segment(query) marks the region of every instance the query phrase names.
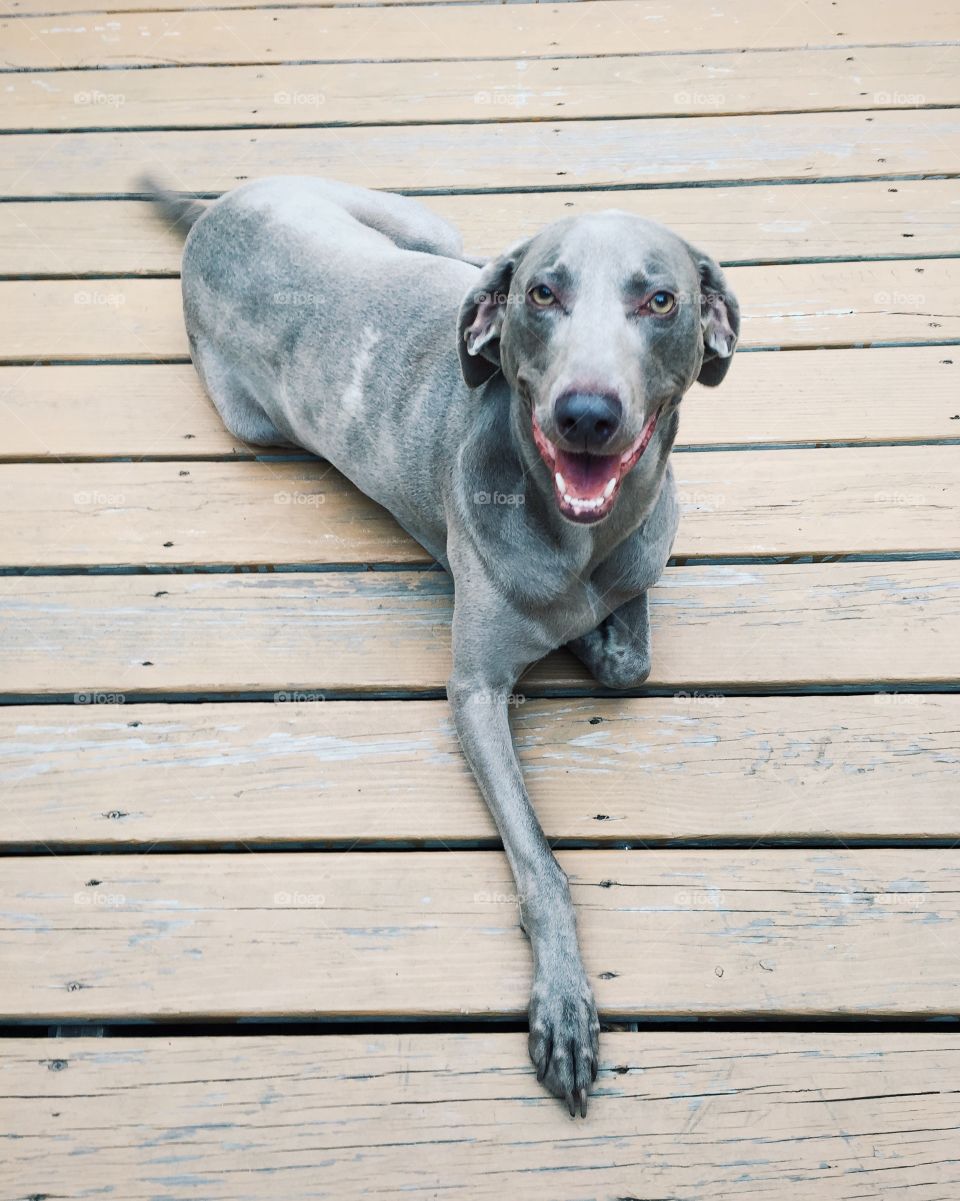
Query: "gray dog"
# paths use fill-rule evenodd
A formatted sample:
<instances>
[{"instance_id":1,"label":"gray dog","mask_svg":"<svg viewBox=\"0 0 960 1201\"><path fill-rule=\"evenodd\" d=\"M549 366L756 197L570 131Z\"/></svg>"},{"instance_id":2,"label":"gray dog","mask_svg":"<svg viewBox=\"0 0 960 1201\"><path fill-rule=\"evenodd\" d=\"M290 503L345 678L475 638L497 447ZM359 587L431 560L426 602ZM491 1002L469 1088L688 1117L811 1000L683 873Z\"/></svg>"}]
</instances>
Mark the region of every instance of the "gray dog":
<instances>
[{"instance_id":1,"label":"gray dog","mask_svg":"<svg viewBox=\"0 0 960 1201\"><path fill-rule=\"evenodd\" d=\"M503 839L534 960L528 1047L540 1081L582 1115L597 1071L599 1024L590 984L582 964L569 889L531 806L514 751L508 721L508 698L525 668L566 643L603 685L623 689L643 684L652 662L647 595L668 560L679 517L669 455L677 431L679 402L694 381L716 386L728 369L739 331L739 308L717 264L668 229L618 210L560 220L480 267L463 252L459 232L412 199L314 179L282 176L242 186L207 207L149 186L166 218L190 230L183 257L183 301L192 357L208 394L233 435L257 445L292 444L323 457L382 506L453 575L455 586L449 699L462 747Z\"/></svg>"}]
</instances>

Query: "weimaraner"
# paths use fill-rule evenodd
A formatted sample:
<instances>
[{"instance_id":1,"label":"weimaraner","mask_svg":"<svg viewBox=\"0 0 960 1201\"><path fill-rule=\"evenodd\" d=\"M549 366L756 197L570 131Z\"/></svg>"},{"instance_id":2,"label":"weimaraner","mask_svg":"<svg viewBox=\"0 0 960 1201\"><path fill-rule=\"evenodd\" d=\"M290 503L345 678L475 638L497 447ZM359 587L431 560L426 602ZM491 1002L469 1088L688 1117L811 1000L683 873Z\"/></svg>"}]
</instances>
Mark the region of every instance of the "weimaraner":
<instances>
[{"instance_id":1,"label":"weimaraner","mask_svg":"<svg viewBox=\"0 0 960 1201\"><path fill-rule=\"evenodd\" d=\"M633 689L646 680L652 662L647 595L668 560L679 517L670 459L682 397L694 381L716 386L728 370L739 332L739 308L716 262L661 225L615 210L558 220L481 266L463 253L460 233L413 199L310 178L279 177L246 184L207 206L145 184L168 219L189 231L182 261L183 306L193 361L228 430L250 444L290 443L324 458L382 506L453 575L455 591L448 695L462 747L496 823L516 883L521 925L531 941L534 971L529 1010L529 1050L540 1081L582 1115L598 1068L599 1017L579 949L569 888L530 803L511 740L507 702L526 667L566 643L604 686Z\"/></svg>"}]
</instances>

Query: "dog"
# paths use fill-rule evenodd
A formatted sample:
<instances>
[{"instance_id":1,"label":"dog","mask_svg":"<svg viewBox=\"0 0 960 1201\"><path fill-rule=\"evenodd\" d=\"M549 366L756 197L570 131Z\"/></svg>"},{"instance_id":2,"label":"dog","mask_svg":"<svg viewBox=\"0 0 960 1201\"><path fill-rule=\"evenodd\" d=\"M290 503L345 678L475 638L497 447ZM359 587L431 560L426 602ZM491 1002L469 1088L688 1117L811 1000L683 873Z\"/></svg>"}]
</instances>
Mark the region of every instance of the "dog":
<instances>
[{"instance_id":1,"label":"dog","mask_svg":"<svg viewBox=\"0 0 960 1201\"><path fill-rule=\"evenodd\" d=\"M716 262L659 224L616 210L558 220L484 263L464 253L459 232L414 199L312 178L276 177L243 185L207 206L144 183L168 221L187 231L182 270L183 307L193 362L225 425L237 438L255 445L291 444L324 458L391 514L453 576L452 669L447 691L461 745L496 824L516 883L521 922L534 954L528 1047L539 1081L583 1117L598 1068L599 1022L593 994L582 962L567 878L555 860L524 786L508 723L508 700L524 669L554 649L567 644L603 686L634 689L647 679L652 658L647 595L667 564L679 518L670 458L681 399L694 382L717 386L729 368L739 334L739 306Z\"/></svg>"}]
</instances>

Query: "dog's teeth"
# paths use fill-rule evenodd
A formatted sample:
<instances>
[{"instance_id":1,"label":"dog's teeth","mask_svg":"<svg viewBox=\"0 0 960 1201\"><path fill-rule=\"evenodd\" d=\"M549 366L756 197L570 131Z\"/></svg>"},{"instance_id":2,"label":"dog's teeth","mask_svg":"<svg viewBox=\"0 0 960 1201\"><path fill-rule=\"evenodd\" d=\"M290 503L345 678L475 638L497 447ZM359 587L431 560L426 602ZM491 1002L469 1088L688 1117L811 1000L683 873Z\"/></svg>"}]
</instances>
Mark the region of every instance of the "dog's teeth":
<instances>
[{"instance_id":1,"label":"dog's teeth","mask_svg":"<svg viewBox=\"0 0 960 1201\"><path fill-rule=\"evenodd\" d=\"M612 477L608 482L603 493L603 499L608 499L613 494L618 482L617 477Z\"/></svg>"},{"instance_id":2,"label":"dog's teeth","mask_svg":"<svg viewBox=\"0 0 960 1201\"><path fill-rule=\"evenodd\" d=\"M590 499L586 498L576 498L567 493L563 493L563 500L577 512L588 511L598 508L603 504L604 498L600 497Z\"/></svg>"},{"instance_id":3,"label":"dog's teeth","mask_svg":"<svg viewBox=\"0 0 960 1201\"><path fill-rule=\"evenodd\" d=\"M555 475L555 483L559 492L566 497L565 481L562 475L558 471Z\"/></svg>"}]
</instances>

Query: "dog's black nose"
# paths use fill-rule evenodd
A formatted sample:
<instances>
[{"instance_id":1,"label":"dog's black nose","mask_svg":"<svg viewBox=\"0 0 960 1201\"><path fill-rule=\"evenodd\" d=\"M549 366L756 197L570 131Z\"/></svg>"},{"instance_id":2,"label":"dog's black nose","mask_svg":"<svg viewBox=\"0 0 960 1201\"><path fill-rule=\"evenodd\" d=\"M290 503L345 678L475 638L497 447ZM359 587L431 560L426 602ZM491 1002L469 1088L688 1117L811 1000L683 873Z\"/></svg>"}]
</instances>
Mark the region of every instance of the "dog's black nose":
<instances>
[{"instance_id":1,"label":"dog's black nose","mask_svg":"<svg viewBox=\"0 0 960 1201\"><path fill-rule=\"evenodd\" d=\"M609 395L571 391L560 396L555 404L554 417L558 432L564 440L582 450L598 451L612 438L619 428L622 417L622 404L616 397Z\"/></svg>"}]
</instances>

